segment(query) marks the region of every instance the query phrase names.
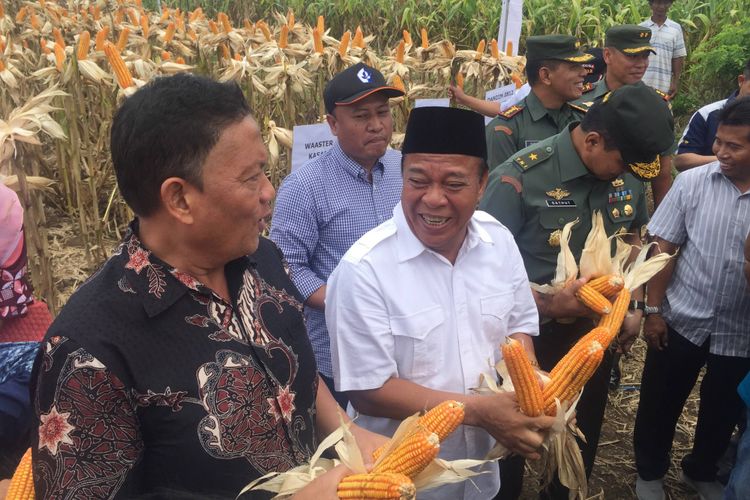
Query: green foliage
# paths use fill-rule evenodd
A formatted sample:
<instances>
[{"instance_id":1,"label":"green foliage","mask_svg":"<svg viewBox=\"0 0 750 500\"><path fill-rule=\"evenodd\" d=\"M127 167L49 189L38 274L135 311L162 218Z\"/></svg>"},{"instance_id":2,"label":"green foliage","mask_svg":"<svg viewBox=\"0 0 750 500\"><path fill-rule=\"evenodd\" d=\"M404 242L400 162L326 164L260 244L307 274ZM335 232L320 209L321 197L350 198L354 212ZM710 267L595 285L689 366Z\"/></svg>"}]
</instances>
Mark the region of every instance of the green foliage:
<instances>
[{"instance_id":1,"label":"green foliage","mask_svg":"<svg viewBox=\"0 0 750 500\"><path fill-rule=\"evenodd\" d=\"M690 113L704 104L721 99L737 88L737 77L742 71L750 56L750 17L746 17L725 25L713 36L704 40L690 55L686 65L686 74L682 81L682 89L674 104L676 114Z\"/></svg>"}]
</instances>

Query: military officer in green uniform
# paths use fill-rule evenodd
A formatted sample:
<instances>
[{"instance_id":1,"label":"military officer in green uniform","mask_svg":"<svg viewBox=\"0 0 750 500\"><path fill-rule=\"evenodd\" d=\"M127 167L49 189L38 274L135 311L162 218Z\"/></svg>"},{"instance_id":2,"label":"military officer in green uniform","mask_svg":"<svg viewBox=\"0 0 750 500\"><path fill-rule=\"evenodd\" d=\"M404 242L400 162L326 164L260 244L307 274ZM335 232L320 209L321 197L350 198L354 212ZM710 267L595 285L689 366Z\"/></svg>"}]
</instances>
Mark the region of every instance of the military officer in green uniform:
<instances>
[{"instance_id":1,"label":"military officer in green uniform","mask_svg":"<svg viewBox=\"0 0 750 500\"><path fill-rule=\"evenodd\" d=\"M673 140L673 122L665 101L650 87L639 84L623 86L604 96L593 105L580 123L572 124L560 133L521 151L492 171L480 208L496 217L513 233L522 255L530 281L541 284L550 282L555 272L561 231L565 224L578 219L570 240L570 248L578 262L591 224L593 210L602 211L607 234L628 233L627 241L640 245L640 230L648 218L643 184L640 179L652 179L658 175L660 167L658 152L666 150ZM573 295L583 282L580 278L553 296L534 293L541 319L540 336L533 338L540 367L548 372L577 340L595 325L589 313ZM577 407L577 422L587 439L587 444L580 443L587 475L592 469L606 402L612 357L610 353L587 385ZM639 312L627 318L619 341L629 347L639 330L641 316ZM567 498L567 491L558 484L551 493L551 498ZM513 479L502 475L506 488L513 488ZM576 318L575 322L556 322L557 318ZM634 298L643 298L639 291L635 291Z\"/></svg>"},{"instance_id":2,"label":"military officer in green uniform","mask_svg":"<svg viewBox=\"0 0 750 500\"><path fill-rule=\"evenodd\" d=\"M595 57L578 49L575 37L564 35L546 35L527 37L527 59L526 72L531 91L521 102L500 113L487 125L486 134L488 153L488 166L492 169L520 150L560 132L571 122L580 120L583 110L567 103L581 97L587 72L582 63L589 61Z\"/></svg>"},{"instance_id":3,"label":"military officer in green uniform","mask_svg":"<svg viewBox=\"0 0 750 500\"><path fill-rule=\"evenodd\" d=\"M571 104L587 109L597 100L602 98L605 94L624 85L630 85L640 82L648 67L650 54L657 51L650 43L651 37L651 28L636 25L629 24L614 26L608 29L605 36L605 45L603 51L603 56L607 67L605 75L599 82L585 88L582 96ZM659 204L671 186L672 180L671 172L672 156L676 149L676 141L666 150L662 154L660 158L661 170L660 175L651 182L655 207ZM666 94L658 92L663 98L667 98Z\"/></svg>"}]
</instances>

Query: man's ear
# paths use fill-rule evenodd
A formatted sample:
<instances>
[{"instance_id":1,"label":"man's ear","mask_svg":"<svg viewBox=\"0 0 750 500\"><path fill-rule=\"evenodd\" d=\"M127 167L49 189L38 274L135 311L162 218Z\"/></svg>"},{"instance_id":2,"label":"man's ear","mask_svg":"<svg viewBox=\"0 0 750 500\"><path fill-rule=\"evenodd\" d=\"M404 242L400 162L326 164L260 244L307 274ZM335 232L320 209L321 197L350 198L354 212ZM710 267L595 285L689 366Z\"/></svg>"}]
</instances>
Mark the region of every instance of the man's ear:
<instances>
[{"instance_id":1,"label":"man's ear","mask_svg":"<svg viewBox=\"0 0 750 500\"><path fill-rule=\"evenodd\" d=\"M542 66L539 70L539 80L540 82L545 84L546 85L551 85L550 71L551 73L550 68L546 67L547 66Z\"/></svg>"},{"instance_id":2,"label":"man's ear","mask_svg":"<svg viewBox=\"0 0 750 500\"><path fill-rule=\"evenodd\" d=\"M589 153L599 147L603 146L603 138L599 132L594 131L590 131L585 133L584 140L584 149Z\"/></svg>"},{"instance_id":3,"label":"man's ear","mask_svg":"<svg viewBox=\"0 0 750 500\"><path fill-rule=\"evenodd\" d=\"M335 115L331 113L330 113L326 115L326 120L330 128L331 132L334 136L338 136L337 126L338 124Z\"/></svg>"},{"instance_id":4,"label":"man's ear","mask_svg":"<svg viewBox=\"0 0 750 500\"><path fill-rule=\"evenodd\" d=\"M179 177L170 177L163 181L160 188L160 196L162 205L164 209L171 217L184 224L192 224L194 219L193 214L194 205L199 189L184 179Z\"/></svg>"}]
</instances>

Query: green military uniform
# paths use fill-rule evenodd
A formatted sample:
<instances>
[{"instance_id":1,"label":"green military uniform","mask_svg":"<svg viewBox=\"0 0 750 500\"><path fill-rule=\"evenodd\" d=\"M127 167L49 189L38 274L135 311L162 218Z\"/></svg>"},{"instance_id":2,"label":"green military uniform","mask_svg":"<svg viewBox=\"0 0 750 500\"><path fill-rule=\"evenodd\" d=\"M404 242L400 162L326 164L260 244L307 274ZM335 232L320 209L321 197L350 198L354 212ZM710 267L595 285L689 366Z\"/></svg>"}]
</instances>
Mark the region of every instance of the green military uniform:
<instances>
[{"instance_id":1,"label":"green military uniform","mask_svg":"<svg viewBox=\"0 0 750 500\"><path fill-rule=\"evenodd\" d=\"M659 171L658 152L666 148L673 136L673 125L664 100L651 89L642 85L625 86L598 100L589 112L592 122L599 122L614 144L628 170L612 180L601 180L593 175L596 165L587 166L574 146L583 147L583 139L574 128L587 126L587 118L579 125L571 125L560 133L522 150L493 170L479 208L492 214L511 231L519 248L530 280L539 284L549 283L554 276L559 250L560 233L565 224L578 218L579 222L572 230L570 247L578 262L591 225L592 214L596 210L602 211L606 235L639 231L648 219L645 194L642 180L655 177ZM586 442L579 441L587 476L591 473L598 444L607 397L609 378L612 365L612 352L608 351L599 367L586 385L577 407L577 424L586 437ZM542 369L548 371L565 355L578 339L595 326L591 318L576 318L574 323L542 322L539 336L533 338L536 356ZM554 482L547 498L568 499L568 491L558 482ZM501 471L503 484L512 486L516 480L510 463ZM523 465L515 473L522 475Z\"/></svg>"},{"instance_id":2,"label":"green military uniform","mask_svg":"<svg viewBox=\"0 0 750 500\"><path fill-rule=\"evenodd\" d=\"M486 130L488 165L493 168L512 156L518 151L560 132L568 125L575 121L580 121L585 111L582 107L566 103L558 110L550 110L545 108L532 89L530 93L519 103L502 112L487 125Z\"/></svg>"},{"instance_id":3,"label":"green military uniform","mask_svg":"<svg viewBox=\"0 0 750 500\"><path fill-rule=\"evenodd\" d=\"M555 271L559 249L559 235L564 225L576 219L580 220L571 233L570 248L578 261L591 225L592 211L599 210L604 215L605 231L610 235L620 232L637 232L648 219L643 183L627 172L611 182L601 181L592 176L573 147L570 132L567 128L561 133L523 150L491 172L486 193L479 208L490 213L503 223L514 235L524 260L529 279L533 282L541 284L550 282Z\"/></svg>"},{"instance_id":4,"label":"green military uniform","mask_svg":"<svg viewBox=\"0 0 750 500\"><path fill-rule=\"evenodd\" d=\"M486 126L487 158L488 166L492 169L506 160L518 151L560 132L570 123L581 119L584 109L566 103L559 109L546 109L532 89L528 96L518 104L500 113ZM574 37L566 35L545 35L527 37L527 61L558 60L578 64L591 60L594 56L580 51Z\"/></svg>"}]
</instances>

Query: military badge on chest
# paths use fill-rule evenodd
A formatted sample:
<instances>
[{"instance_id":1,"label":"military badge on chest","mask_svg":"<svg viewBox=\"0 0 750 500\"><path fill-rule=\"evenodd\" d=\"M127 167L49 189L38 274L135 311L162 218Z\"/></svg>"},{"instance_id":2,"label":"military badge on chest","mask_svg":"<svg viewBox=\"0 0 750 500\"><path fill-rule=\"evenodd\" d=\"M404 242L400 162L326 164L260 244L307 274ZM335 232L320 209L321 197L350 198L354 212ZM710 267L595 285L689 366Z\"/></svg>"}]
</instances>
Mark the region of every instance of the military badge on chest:
<instances>
[{"instance_id":1,"label":"military badge on chest","mask_svg":"<svg viewBox=\"0 0 750 500\"><path fill-rule=\"evenodd\" d=\"M575 201L570 199L566 199L571 193L565 190L558 187L553 190L545 192L545 194L552 199L545 200L547 207L576 207Z\"/></svg>"},{"instance_id":2,"label":"military badge on chest","mask_svg":"<svg viewBox=\"0 0 750 500\"><path fill-rule=\"evenodd\" d=\"M621 178L617 178L611 182L613 191L608 192L608 205L619 204L622 202L631 202L633 195L633 191L630 189L625 189L625 181ZM627 203L623 206L615 207L611 208L611 214L614 219L620 218L621 216L630 217L633 213L633 206L629 203Z\"/></svg>"}]
</instances>

